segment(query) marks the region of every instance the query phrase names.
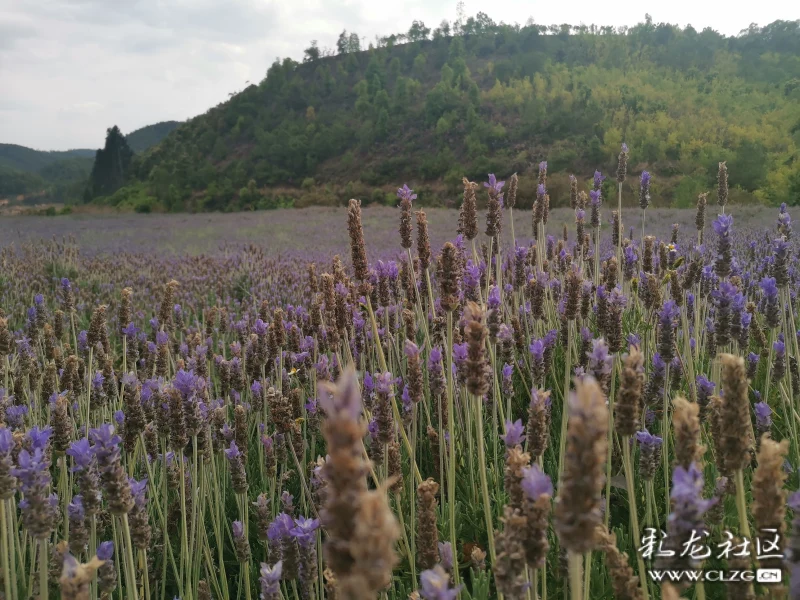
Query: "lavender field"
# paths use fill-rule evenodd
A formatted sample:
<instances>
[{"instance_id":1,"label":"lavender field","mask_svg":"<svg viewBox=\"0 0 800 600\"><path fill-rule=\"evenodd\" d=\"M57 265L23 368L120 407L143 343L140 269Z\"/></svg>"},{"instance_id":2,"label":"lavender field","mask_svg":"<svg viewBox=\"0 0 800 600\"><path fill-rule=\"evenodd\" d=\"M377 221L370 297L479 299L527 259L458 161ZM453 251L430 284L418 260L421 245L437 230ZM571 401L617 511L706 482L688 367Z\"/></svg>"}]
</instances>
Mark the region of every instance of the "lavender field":
<instances>
[{"instance_id":1,"label":"lavender field","mask_svg":"<svg viewBox=\"0 0 800 600\"><path fill-rule=\"evenodd\" d=\"M610 188L601 174L573 180L567 207L550 210L546 163L540 164L533 210L518 207L518 179L465 182L461 210L418 209L412 189L398 189L399 207L312 209L227 214L18 217L0 220L0 598L239 599L504 599L800 598L800 468L798 253L790 210L729 205L726 167L721 163L718 187L685 212L650 208L649 173L628 174L625 146ZM613 192L624 180L639 182L639 203L624 206Z\"/></svg>"},{"instance_id":2,"label":"lavender field","mask_svg":"<svg viewBox=\"0 0 800 600\"><path fill-rule=\"evenodd\" d=\"M0 246L72 236L84 254L125 252L164 254L188 254L213 253L224 246L254 244L273 254L305 256L322 261L330 260L337 253L346 259L349 252L349 240L346 226L347 208L313 208L219 214L159 214L75 215L54 217L22 216L0 218ZM363 208L364 240L377 259L404 254L398 244L397 228L398 208L371 206ZM679 223L686 236L694 230L695 210L650 208L648 212L648 233L661 237L669 237L673 223ZM431 246L438 250L446 240L455 238L459 213L456 209L426 208ZM770 228L776 211L767 207L735 206L737 221L749 231L757 232ZM547 226L547 234L560 235L565 224L573 231L575 218L572 210L560 208L551 211ZM515 211L515 229L526 242L531 238L531 211ZM509 224L500 234L504 244L511 243ZM632 214L628 226L640 227L638 211ZM479 217L483 223L486 214L484 209Z\"/></svg>"}]
</instances>

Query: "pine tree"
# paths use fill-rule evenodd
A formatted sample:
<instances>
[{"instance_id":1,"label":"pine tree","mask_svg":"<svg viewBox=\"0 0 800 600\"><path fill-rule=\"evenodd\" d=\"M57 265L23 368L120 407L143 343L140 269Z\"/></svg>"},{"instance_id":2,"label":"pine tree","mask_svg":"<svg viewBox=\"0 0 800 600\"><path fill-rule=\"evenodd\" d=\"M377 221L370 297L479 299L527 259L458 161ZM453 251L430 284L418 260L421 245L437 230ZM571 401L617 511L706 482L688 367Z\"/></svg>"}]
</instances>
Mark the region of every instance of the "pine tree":
<instances>
[{"instance_id":1,"label":"pine tree","mask_svg":"<svg viewBox=\"0 0 800 600\"><path fill-rule=\"evenodd\" d=\"M94 163L90 177L88 190L91 197L106 196L111 195L124 184L130 169L133 153L119 128L116 125L108 129L104 148L97 150Z\"/></svg>"}]
</instances>

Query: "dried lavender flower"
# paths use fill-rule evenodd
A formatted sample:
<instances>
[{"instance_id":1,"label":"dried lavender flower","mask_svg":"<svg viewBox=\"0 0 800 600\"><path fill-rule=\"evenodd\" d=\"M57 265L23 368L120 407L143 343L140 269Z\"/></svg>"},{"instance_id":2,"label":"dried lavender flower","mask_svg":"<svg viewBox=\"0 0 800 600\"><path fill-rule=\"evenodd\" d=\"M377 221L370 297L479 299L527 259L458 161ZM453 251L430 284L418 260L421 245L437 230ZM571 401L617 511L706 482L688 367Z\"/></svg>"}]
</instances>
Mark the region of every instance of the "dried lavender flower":
<instances>
[{"instance_id":1,"label":"dried lavender flower","mask_svg":"<svg viewBox=\"0 0 800 600\"><path fill-rule=\"evenodd\" d=\"M562 546L572 552L582 554L596 547L594 537L586 532L593 532L602 519L601 509L607 447L608 413L605 396L597 382L590 376L576 382L576 391L570 395L564 470L554 509L555 527Z\"/></svg>"}]
</instances>

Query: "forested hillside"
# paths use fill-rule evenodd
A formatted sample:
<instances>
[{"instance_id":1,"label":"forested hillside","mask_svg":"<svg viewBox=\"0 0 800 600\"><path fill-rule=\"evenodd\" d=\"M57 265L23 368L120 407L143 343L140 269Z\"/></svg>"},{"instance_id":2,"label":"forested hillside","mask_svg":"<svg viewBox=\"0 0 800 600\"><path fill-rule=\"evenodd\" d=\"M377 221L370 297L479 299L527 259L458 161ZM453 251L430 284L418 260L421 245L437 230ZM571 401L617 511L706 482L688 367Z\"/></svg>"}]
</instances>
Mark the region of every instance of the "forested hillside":
<instances>
[{"instance_id":1,"label":"forested hillside","mask_svg":"<svg viewBox=\"0 0 800 600\"><path fill-rule=\"evenodd\" d=\"M302 64L287 58L270 66L265 79L173 131L161 144L133 159L128 185L104 202L174 210L218 210L316 204L341 204L351 197L378 202L394 201L393 189L407 181L425 204L455 204L462 175L482 179L492 171L504 176L519 171L523 201L531 197L532 178L523 176L542 159L549 162L551 197L556 204L565 202L568 173L589 178L595 169L611 169L623 140L631 149L632 170L652 172L655 204L686 206L714 183L718 162L727 160L733 200L800 203L800 21L778 21L762 28L754 26L735 37L647 21L631 28L554 26L497 24L483 13L458 24L444 23L434 31L417 21L406 34L382 38L365 49L357 34L343 33L334 52L321 50L316 41L307 50ZM628 189L625 201L634 202L634 190Z\"/></svg>"}]
</instances>

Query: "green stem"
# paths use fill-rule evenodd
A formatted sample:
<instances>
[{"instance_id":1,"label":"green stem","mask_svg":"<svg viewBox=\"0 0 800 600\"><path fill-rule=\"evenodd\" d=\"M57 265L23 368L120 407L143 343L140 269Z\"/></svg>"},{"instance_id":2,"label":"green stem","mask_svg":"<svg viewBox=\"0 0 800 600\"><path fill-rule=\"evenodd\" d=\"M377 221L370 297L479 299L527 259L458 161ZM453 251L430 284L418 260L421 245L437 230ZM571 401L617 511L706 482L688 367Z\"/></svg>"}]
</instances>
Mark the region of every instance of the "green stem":
<instances>
[{"instance_id":1,"label":"green stem","mask_svg":"<svg viewBox=\"0 0 800 600\"><path fill-rule=\"evenodd\" d=\"M48 542L47 538L42 538L40 542L39 571L39 596L41 600L46 600L49 598L48 583Z\"/></svg>"},{"instance_id":2,"label":"green stem","mask_svg":"<svg viewBox=\"0 0 800 600\"><path fill-rule=\"evenodd\" d=\"M447 482L448 492L447 496L449 512L450 539L454 561L453 571L455 584L459 585L458 555L456 534L455 485L456 458L454 397L452 368L453 326L453 316L452 311L447 311L447 389L449 445L448 460L448 477ZM440 440L440 444L447 444L446 440Z\"/></svg>"},{"instance_id":3,"label":"green stem","mask_svg":"<svg viewBox=\"0 0 800 600\"><path fill-rule=\"evenodd\" d=\"M632 464L630 448L630 436L626 435L622 437L623 455L626 483L629 501L629 508L633 538L635 543L639 543L641 539L636 500L633 469ZM639 572L639 578L644 600L648 600L648 592L644 561L640 552L637 552L637 564Z\"/></svg>"},{"instance_id":4,"label":"green stem","mask_svg":"<svg viewBox=\"0 0 800 600\"><path fill-rule=\"evenodd\" d=\"M188 534L186 518L186 504L184 459L183 451L181 449L176 457L179 463L180 477L179 487L181 511L181 543L180 580L182 587L186 583L184 577L188 577L188 573L186 570L186 562L188 559ZM191 600L191 591L187 585L183 590L188 599Z\"/></svg>"},{"instance_id":5,"label":"green stem","mask_svg":"<svg viewBox=\"0 0 800 600\"><path fill-rule=\"evenodd\" d=\"M123 540L125 545L125 557L128 567L129 574L127 583L127 587L129 592L129 596L135 600L138 598L136 579L136 571L131 540L128 516L126 512L121 517L122 525Z\"/></svg>"},{"instance_id":6,"label":"green stem","mask_svg":"<svg viewBox=\"0 0 800 600\"><path fill-rule=\"evenodd\" d=\"M495 568L496 562L496 553L494 539L494 533L487 477L486 460L486 455L484 445L483 414L481 398L473 397L473 403L475 407L477 427L478 429L477 433L479 468L479 473L483 503L483 510L492 567Z\"/></svg>"},{"instance_id":7,"label":"green stem","mask_svg":"<svg viewBox=\"0 0 800 600\"><path fill-rule=\"evenodd\" d=\"M569 582L571 600L582 600L583 595L582 590L583 581L582 574L582 563L583 559L582 555L573 551L568 551L568 558Z\"/></svg>"},{"instance_id":8,"label":"green stem","mask_svg":"<svg viewBox=\"0 0 800 600\"><path fill-rule=\"evenodd\" d=\"M387 372L388 370L386 361L380 341L376 319L369 296L367 296L367 307L378 356L380 367L383 372ZM414 459L414 453L404 427L400 426L399 429L403 443L410 458L413 473L417 483L422 483L422 479L417 465ZM392 393L391 398L394 418L397 423L402 423L401 415L399 411L394 393Z\"/></svg>"},{"instance_id":9,"label":"green stem","mask_svg":"<svg viewBox=\"0 0 800 600\"><path fill-rule=\"evenodd\" d=\"M567 341L565 348L565 363L564 378L563 399L561 407L562 412L560 442L558 474L560 479L564 463L564 456L566 448L566 436L568 417L568 410L571 370L571 362L572 354L571 350L572 342L572 323L568 322Z\"/></svg>"},{"instance_id":10,"label":"green stem","mask_svg":"<svg viewBox=\"0 0 800 600\"><path fill-rule=\"evenodd\" d=\"M5 597L11 600L11 582L13 573L10 568L8 536L9 531L6 513L6 503L5 499L0 499L0 540L1 544L0 549L2 562L0 562L4 575L4 581Z\"/></svg>"},{"instance_id":11,"label":"green stem","mask_svg":"<svg viewBox=\"0 0 800 600\"><path fill-rule=\"evenodd\" d=\"M662 458L664 474L665 510L665 514L669 514L670 510L670 484L669 457L669 431L668 427L669 419L669 398L668 393L670 373L670 364L666 361L663 400L662 431L663 443L663 449Z\"/></svg>"}]
</instances>

